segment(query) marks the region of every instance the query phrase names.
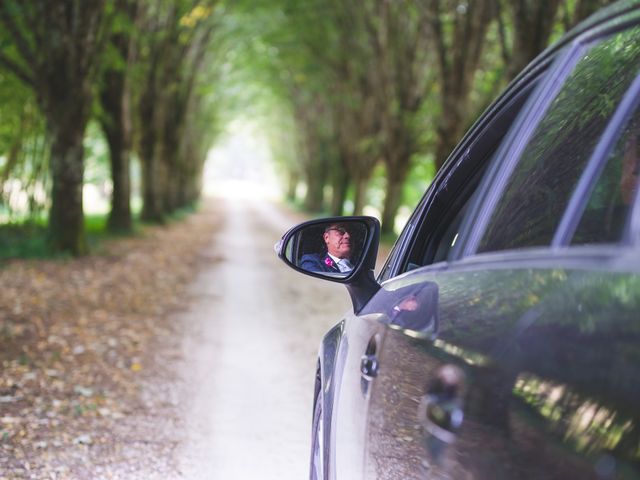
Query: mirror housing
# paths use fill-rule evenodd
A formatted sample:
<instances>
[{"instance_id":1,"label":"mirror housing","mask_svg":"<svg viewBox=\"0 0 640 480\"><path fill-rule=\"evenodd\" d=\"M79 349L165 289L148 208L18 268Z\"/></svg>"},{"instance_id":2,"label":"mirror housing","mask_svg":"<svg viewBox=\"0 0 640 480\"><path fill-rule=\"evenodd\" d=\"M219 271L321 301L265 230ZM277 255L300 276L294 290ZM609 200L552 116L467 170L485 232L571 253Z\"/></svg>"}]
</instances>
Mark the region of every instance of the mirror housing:
<instances>
[{"instance_id":1,"label":"mirror housing","mask_svg":"<svg viewBox=\"0 0 640 480\"><path fill-rule=\"evenodd\" d=\"M332 217L308 221L289 229L275 246L276 253L288 266L304 274L339 283L345 284L350 294L355 312L359 312L380 287L373 276L380 237L380 224L376 218L365 216L351 216L349 217Z\"/></svg>"}]
</instances>

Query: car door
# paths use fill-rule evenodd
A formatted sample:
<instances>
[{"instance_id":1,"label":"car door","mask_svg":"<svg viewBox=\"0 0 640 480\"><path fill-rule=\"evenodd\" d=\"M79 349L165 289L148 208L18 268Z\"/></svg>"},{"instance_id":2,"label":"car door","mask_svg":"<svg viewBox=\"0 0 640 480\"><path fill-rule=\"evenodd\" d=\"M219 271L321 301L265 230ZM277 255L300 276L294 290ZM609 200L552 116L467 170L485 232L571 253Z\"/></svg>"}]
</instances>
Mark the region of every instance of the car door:
<instances>
[{"instance_id":1,"label":"car door","mask_svg":"<svg viewBox=\"0 0 640 480\"><path fill-rule=\"evenodd\" d=\"M632 207L637 201L637 181L627 164L628 148L637 148L640 51L639 28L620 23L574 42L541 85L498 150L479 187L451 211L423 209L392 263L404 274L387 281L369 309L382 310L387 303L381 298L391 295L396 318L390 318L377 354L379 367L370 395L364 477L380 479L469 478L638 478L640 457L640 390L634 380L640 372L639 259ZM416 301L422 287L437 293L436 300ZM421 312L435 320L422 324L414 318ZM634 186L626 196L623 178Z\"/></svg>"},{"instance_id":2,"label":"car door","mask_svg":"<svg viewBox=\"0 0 640 480\"><path fill-rule=\"evenodd\" d=\"M364 459L369 393L370 385L376 374L377 367L376 358L381 345L384 332L384 314L373 313L368 315L349 315L342 324L343 329L336 357L335 376L332 380L332 384L334 402L332 406L331 425L330 430L333 434L329 468L329 478L346 478L355 480L362 479L362 469Z\"/></svg>"},{"instance_id":3,"label":"car door","mask_svg":"<svg viewBox=\"0 0 640 480\"><path fill-rule=\"evenodd\" d=\"M637 406L640 398L635 379L640 374L638 348L640 328L637 313L640 300L637 294L640 284L638 276L623 269L611 273L559 267L531 258L526 268L506 269L485 264L454 272L416 272L410 276L412 284L436 283L439 287L439 330L436 339L420 338L411 330L388 328L379 357L380 369L371 393L365 478L386 479L463 478L486 479L541 478L637 478L638 417Z\"/></svg>"}]
</instances>

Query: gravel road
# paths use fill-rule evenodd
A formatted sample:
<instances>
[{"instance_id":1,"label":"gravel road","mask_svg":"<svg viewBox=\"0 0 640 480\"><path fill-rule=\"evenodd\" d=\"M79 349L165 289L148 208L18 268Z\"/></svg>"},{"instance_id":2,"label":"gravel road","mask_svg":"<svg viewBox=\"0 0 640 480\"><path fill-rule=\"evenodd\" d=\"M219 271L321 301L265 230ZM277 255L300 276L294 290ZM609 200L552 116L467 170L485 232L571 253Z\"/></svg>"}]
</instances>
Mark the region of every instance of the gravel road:
<instances>
[{"instance_id":1,"label":"gravel road","mask_svg":"<svg viewBox=\"0 0 640 480\"><path fill-rule=\"evenodd\" d=\"M295 215L285 213L268 202L236 195L221 200L217 209L224 218L209 250L216 261L202 271L190 289L191 307L176 316L174 321L184 326L184 359L180 372L186 389L182 402L185 430L175 453L180 475L188 479L250 480L255 479L299 480L307 477L313 380L318 345L323 335L351 305L343 286L306 277L287 268L274 254L273 245L285 230L298 220Z\"/></svg>"}]
</instances>

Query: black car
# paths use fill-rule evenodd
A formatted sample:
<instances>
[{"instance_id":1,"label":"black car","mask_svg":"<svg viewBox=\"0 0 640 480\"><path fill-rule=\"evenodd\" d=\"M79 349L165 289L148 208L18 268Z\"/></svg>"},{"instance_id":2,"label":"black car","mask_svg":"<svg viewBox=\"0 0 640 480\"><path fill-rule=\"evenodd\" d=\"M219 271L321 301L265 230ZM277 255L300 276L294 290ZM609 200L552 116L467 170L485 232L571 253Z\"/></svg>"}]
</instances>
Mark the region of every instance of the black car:
<instances>
[{"instance_id":1,"label":"black car","mask_svg":"<svg viewBox=\"0 0 640 480\"><path fill-rule=\"evenodd\" d=\"M413 213L377 278L373 273L379 238L379 223L371 217L342 217L309 221L288 231L279 244L278 253L290 267L310 275L345 284L353 300L353 311L326 334L321 345L316 372L311 479L623 479L640 478L640 200L637 177L640 167L640 1L627 1L598 12L535 60L484 113L456 148ZM348 239L342 246L352 265L338 268L341 255L330 255L329 242Z\"/></svg>"}]
</instances>

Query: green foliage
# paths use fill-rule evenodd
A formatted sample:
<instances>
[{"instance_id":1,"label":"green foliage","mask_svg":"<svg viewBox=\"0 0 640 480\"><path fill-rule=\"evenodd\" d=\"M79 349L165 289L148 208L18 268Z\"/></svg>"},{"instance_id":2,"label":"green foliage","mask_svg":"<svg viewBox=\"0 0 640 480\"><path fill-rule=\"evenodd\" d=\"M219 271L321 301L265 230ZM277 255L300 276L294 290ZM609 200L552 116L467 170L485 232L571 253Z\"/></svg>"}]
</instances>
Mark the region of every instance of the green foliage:
<instances>
[{"instance_id":1,"label":"green foliage","mask_svg":"<svg viewBox=\"0 0 640 480\"><path fill-rule=\"evenodd\" d=\"M31 259L65 259L70 255L52 252L48 246L47 235L46 216L36 218L8 223L0 224L0 261L14 258ZM85 215L85 229L87 236L87 240L92 251L100 251L101 245L104 240L118 236L106 231L106 224L107 218L106 214L96 214L92 215Z\"/></svg>"},{"instance_id":2,"label":"green foliage","mask_svg":"<svg viewBox=\"0 0 640 480\"><path fill-rule=\"evenodd\" d=\"M19 258L49 258L51 255L47 247L46 236L46 225L42 222L39 223L30 222L26 223L7 223L0 225L0 259Z\"/></svg>"},{"instance_id":3,"label":"green foliage","mask_svg":"<svg viewBox=\"0 0 640 480\"><path fill-rule=\"evenodd\" d=\"M46 192L49 183L47 150L47 140L44 127L44 121L38 109L33 93L12 75L0 70L0 143L0 221L11 221L24 216L38 216L47 205Z\"/></svg>"},{"instance_id":4,"label":"green foliage","mask_svg":"<svg viewBox=\"0 0 640 480\"><path fill-rule=\"evenodd\" d=\"M266 132L283 184L310 183L322 177L317 191L325 193L322 209L329 210L329 194L337 195L342 187L347 188L343 204L349 207L359 202L361 183L368 184L367 204L382 212L391 177L402 179L401 208L416 205L435 175L434 154L444 130L436 128L448 110L440 100L452 85L437 75L441 65L436 52L442 46L447 55L448 68L455 70L456 32L471 9L455 1L432 1L421 5L405 0L391 2L323 0L198 0L154 0L117 2L106 0L102 8L111 36L99 58L98 71L127 72L132 95L130 107L140 117L133 119L134 145L142 145L148 125L158 142L165 142L155 155L174 147L170 162L172 179L187 171L196 176L209 148L235 119L246 120ZM0 219L13 229L7 237L20 237L15 223L31 218L37 225L50 202L49 141L39 103L26 78L34 67L28 64L9 28L0 28ZM495 17L490 21L479 66L465 92L463 126L467 127L505 85L507 50L514 48L514 20L505 13L500 24ZM105 119L97 101L85 137L84 182L108 193L111 173L109 152L97 122ZM552 37L556 38L592 9L610 1L563 0ZM26 43L32 47L38 38L26 27L37 18L27 15L36 4L9 1L7 7ZM147 93L163 121L147 121L138 113ZM134 39L135 60L131 66L121 48L125 39ZM434 33L423 35L435 22L441 24L443 45L437 45ZM9 185L19 185L21 201L8 198ZM99 92L107 76L92 77L92 90ZM101 222L88 217L89 232L97 233ZM606 65L592 75L610 75L615 67ZM35 239L40 236L37 230L24 230ZM600 104L611 100L607 95L598 97ZM142 165L146 161L138 147ZM71 98L82 92L68 92ZM588 108L604 108L594 103Z\"/></svg>"},{"instance_id":5,"label":"green foliage","mask_svg":"<svg viewBox=\"0 0 640 480\"><path fill-rule=\"evenodd\" d=\"M403 205L414 207L418 203L435 176L436 172L435 162L432 154L427 155L417 155L413 160L413 164L404 187L403 198L404 200Z\"/></svg>"},{"instance_id":6,"label":"green foliage","mask_svg":"<svg viewBox=\"0 0 640 480\"><path fill-rule=\"evenodd\" d=\"M131 231L121 232L112 232L107 229L107 214L87 214L85 217L85 230L90 251L95 252L101 252L103 241L110 239L125 236L135 235L140 230L136 224Z\"/></svg>"},{"instance_id":7,"label":"green foliage","mask_svg":"<svg viewBox=\"0 0 640 480\"><path fill-rule=\"evenodd\" d=\"M198 200L176 210L171 213L168 217L169 222L179 222L184 220L191 215L199 211L200 207L200 202L199 204Z\"/></svg>"}]
</instances>

